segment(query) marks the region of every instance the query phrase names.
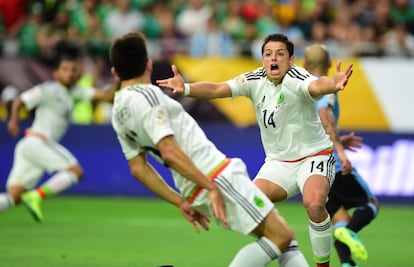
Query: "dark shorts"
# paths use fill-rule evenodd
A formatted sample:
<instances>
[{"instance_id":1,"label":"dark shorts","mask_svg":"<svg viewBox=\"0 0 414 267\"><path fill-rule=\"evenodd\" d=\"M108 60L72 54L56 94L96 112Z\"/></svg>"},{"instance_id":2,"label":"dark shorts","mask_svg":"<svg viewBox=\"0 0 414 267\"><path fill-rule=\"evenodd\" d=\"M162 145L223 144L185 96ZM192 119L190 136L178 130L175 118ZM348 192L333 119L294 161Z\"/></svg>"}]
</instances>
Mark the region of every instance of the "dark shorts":
<instances>
[{"instance_id":1,"label":"dark shorts","mask_svg":"<svg viewBox=\"0 0 414 267\"><path fill-rule=\"evenodd\" d=\"M368 204L370 199L376 199L365 182L355 169L353 169L352 172L346 175L342 175L340 172L336 172L335 179L330 190L328 202L327 201L326 205L327 210L331 217L334 215L337 210L341 207L348 209L354 208Z\"/></svg>"}]
</instances>

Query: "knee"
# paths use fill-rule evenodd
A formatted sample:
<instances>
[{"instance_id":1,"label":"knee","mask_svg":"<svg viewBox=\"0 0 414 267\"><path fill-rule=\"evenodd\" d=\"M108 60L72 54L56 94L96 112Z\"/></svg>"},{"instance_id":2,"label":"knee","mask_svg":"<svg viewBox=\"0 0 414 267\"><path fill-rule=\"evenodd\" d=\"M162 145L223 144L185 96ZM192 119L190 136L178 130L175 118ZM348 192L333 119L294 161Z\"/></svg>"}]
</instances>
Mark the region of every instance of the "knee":
<instances>
[{"instance_id":1,"label":"knee","mask_svg":"<svg viewBox=\"0 0 414 267\"><path fill-rule=\"evenodd\" d=\"M312 221L316 222L323 221L323 218L326 217L327 213L325 206L321 201L310 201L305 203L304 202L304 206L308 215L308 216Z\"/></svg>"},{"instance_id":2,"label":"knee","mask_svg":"<svg viewBox=\"0 0 414 267\"><path fill-rule=\"evenodd\" d=\"M279 249L280 249L282 253L288 249L292 241L293 240L294 240L293 236L288 232L287 231L286 235L283 236L279 244Z\"/></svg>"},{"instance_id":3,"label":"knee","mask_svg":"<svg viewBox=\"0 0 414 267\"><path fill-rule=\"evenodd\" d=\"M292 230L283 218L278 215L274 209L259 225L255 230L253 230L252 234L258 237L265 237L271 241L274 244L282 251L286 250L294 238L294 235Z\"/></svg>"},{"instance_id":4,"label":"knee","mask_svg":"<svg viewBox=\"0 0 414 267\"><path fill-rule=\"evenodd\" d=\"M282 252L283 252L287 249L294 238L291 232L286 229L284 229L278 231L277 235L270 235L266 237L273 242L280 250Z\"/></svg>"},{"instance_id":5,"label":"knee","mask_svg":"<svg viewBox=\"0 0 414 267\"><path fill-rule=\"evenodd\" d=\"M79 165L74 165L72 166L67 170L73 173L76 177L78 180L79 181L83 179L84 173L82 167Z\"/></svg>"},{"instance_id":6,"label":"knee","mask_svg":"<svg viewBox=\"0 0 414 267\"><path fill-rule=\"evenodd\" d=\"M305 200L303 203L306 209L306 210L311 211L317 211L326 210L325 201L324 201L320 198L312 198L314 199Z\"/></svg>"}]
</instances>

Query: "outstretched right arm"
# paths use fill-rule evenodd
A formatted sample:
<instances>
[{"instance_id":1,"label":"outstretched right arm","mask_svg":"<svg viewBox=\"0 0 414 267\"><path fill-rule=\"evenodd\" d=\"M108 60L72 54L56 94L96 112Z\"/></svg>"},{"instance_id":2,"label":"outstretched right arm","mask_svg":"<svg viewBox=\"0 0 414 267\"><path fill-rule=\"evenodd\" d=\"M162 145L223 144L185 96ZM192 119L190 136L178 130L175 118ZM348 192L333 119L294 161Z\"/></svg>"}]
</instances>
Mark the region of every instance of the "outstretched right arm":
<instances>
[{"instance_id":1,"label":"outstretched right arm","mask_svg":"<svg viewBox=\"0 0 414 267\"><path fill-rule=\"evenodd\" d=\"M230 86L225 82L215 83L217 82L199 82L188 84L185 83L176 66L172 64L172 71L174 75L172 78L161 80L156 81L159 86L163 88L171 90L173 93L182 95L189 96L200 99L210 99L230 97L232 96L232 92Z\"/></svg>"}]
</instances>

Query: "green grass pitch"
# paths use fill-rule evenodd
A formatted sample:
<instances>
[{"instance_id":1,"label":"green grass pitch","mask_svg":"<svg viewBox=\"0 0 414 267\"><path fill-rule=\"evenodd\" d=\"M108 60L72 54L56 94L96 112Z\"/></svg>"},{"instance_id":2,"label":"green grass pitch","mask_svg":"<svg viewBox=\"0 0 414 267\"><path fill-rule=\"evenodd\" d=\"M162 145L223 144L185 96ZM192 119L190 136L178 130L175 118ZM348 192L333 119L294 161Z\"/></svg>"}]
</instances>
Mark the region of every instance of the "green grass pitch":
<instances>
[{"instance_id":1,"label":"green grass pitch","mask_svg":"<svg viewBox=\"0 0 414 267\"><path fill-rule=\"evenodd\" d=\"M0 214L0 266L11 267L41 267L48 266L71 267L136 267L154 267L164 265L179 267L226 267L240 247L254 239L249 236L244 236L218 227L212 221L210 231L197 234L189 223L183 219L177 209L171 205L160 200L129 197L85 197L64 195L47 200L43 206L45 222L41 224L35 222L23 206ZM378 218L359 233L369 251L369 259L365 262L359 262L359 266L368 267L388 266L409 267L414 266L414 253L412 247L414 232L412 225L414 218L414 207L402 206L393 206L383 204ZM278 203L276 206L294 229L301 248L309 262L313 267L311 249L308 236L307 218L300 202L293 202ZM340 266L334 250L332 256L332 267Z\"/></svg>"}]
</instances>

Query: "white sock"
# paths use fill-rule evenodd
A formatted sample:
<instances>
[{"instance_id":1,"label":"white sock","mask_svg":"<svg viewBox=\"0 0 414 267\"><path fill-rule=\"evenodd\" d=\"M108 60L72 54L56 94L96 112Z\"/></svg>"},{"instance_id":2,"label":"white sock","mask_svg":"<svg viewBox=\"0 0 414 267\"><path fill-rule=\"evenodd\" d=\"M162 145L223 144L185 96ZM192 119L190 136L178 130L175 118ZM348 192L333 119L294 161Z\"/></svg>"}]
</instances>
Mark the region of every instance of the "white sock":
<instances>
[{"instance_id":1,"label":"white sock","mask_svg":"<svg viewBox=\"0 0 414 267\"><path fill-rule=\"evenodd\" d=\"M52 195L58 194L61 192L78 183L78 179L76 175L73 172L69 171L63 171L59 172L54 175L43 184L42 183L41 189L46 188L46 190L51 191L46 193L48 194L54 194Z\"/></svg>"},{"instance_id":2,"label":"white sock","mask_svg":"<svg viewBox=\"0 0 414 267\"><path fill-rule=\"evenodd\" d=\"M331 222L329 214L328 216L323 222L317 223L310 221L309 224L309 229L310 239L314 256L318 259L324 259L327 258L328 260L331 253L332 245L332 227Z\"/></svg>"},{"instance_id":3,"label":"white sock","mask_svg":"<svg viewBox=\"0 0 414 267\"><path fill-rule=\"evenodd\" d=\"M228 267L249 267L253 266L258 267L264 267L273 260L278 258L281 253L278 247L274 244L266 237L262 237L254 242L247 245L240 249Z\"/></svg>"},{"instance_id":4,"label":"white sock","mask_svg":"<svg viewBox=\"0 0 414 267\"><path fill-rule=\"evenodd\" d=\"M15 204L13 198L7 193L1 193L0 196L0 212L3 211L7 210L15 206Z\"/></svg>"},{"instance_id":5,"label":"white sock","mask_svg":"<svg viewBox=\"0 0 414 267\"><path fill-rule=\"evenodd\" d=\"M296 240L292 240L288 247L286 251L285 251L280 255L278 260L279 262L279 266L282 267L310 267L301 251L299 250L297 241Z\"/></svg>"}]
</instances>

